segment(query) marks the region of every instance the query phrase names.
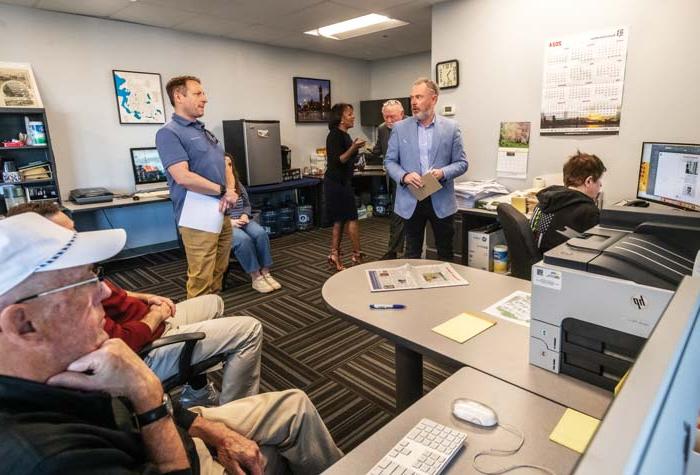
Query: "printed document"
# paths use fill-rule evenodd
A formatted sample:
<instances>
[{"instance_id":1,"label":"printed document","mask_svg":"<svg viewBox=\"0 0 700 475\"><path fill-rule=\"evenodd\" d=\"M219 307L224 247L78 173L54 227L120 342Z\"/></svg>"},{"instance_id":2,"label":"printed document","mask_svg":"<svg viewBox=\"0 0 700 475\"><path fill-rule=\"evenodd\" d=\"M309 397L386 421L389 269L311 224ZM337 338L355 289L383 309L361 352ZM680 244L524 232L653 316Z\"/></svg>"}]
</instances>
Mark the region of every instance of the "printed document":
<instances>
[{"instance_id":1,"label":"printed document","mask_svg":"<svg viewBox=\"0 0 700 475\"><path fill-rule=\"evenodd\" d=\"M531 294L523 291L516 291L485 309L483 312L523 326L529 326L530 318Z\"/></svg>"},{"instance_id":2,"label":"printed document","mask_svg":"<svg viewBox=\"0 0 700 475\"><path fill-rule=\"evenodd\" d=\"M213 196L187 191L180 218L178 225L184 227L214 233L220 233L223 225L224 214L219 211L219 198Z\"/></svg>"},{"instance_id":3,"label":"printed document","mask_svg":"<svg viewBox=\"0 0 700 475\"><path fill-rule=\"evenodd\" d=\"M469 285L469 282L465 279L448 263L440 264L416 266L409 264L394 268L374 269L366 270L371 292L402 290Z\"/></svg>"}]
</instances>

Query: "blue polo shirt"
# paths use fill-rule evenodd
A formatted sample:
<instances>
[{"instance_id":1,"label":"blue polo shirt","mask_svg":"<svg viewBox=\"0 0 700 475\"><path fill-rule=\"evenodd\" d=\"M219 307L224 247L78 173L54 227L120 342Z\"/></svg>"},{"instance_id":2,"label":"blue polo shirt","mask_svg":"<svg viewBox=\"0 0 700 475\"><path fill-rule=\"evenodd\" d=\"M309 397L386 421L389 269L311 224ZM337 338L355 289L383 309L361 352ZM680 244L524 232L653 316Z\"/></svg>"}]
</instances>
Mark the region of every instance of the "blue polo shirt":
<instances>
[{"instance_id":1,"label":"blue polo shirt","mask_svg":"<svg viewBox=\"0 0 700 475\"><path fill-rule=\"evenodd\" d=\"M179 221L187 190L173 180L168 168L176 163L188 161L189 170L217 184L226 185L224 150L221 144L205 130L204 124L198 120L191 121L173 113L171 120L162 127L156 134L156 144L161 160L166 171L166 175L177 222Z\"/></svg>"}]
</instances>

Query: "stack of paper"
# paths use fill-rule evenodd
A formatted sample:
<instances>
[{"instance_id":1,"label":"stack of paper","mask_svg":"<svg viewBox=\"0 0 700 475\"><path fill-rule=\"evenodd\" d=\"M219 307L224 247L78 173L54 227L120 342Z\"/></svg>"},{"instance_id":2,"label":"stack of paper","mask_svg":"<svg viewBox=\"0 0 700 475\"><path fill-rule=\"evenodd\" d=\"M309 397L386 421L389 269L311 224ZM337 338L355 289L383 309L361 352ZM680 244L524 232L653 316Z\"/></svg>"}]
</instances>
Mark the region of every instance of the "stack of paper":
<instances>
[{"instance_id":1,"label":"stack of paper","mask_svg":"<svg viewBox=\"0 0 700 475\"><path fill-rule=\"evenodd\" d=\"M52 177L50 166L48 163L44 162L44 163L34 165L30 165L25 167L21 167L17 170L20 174L22 181L43 180L51 179Z\"/></svg>"},{"instance_id":2,"label":"stack of paper","mask_svg":"<svg viewBox=\"0 0 700 475\"><path fill-rule=\"evenodd\" d=\"M463 209L474 208L477 201L491 196L509 193L508 189L494 180L484 180L482 181L467 181L455 183L455 194L457 201L458 208Z\"/></svg>"}]
</instances>

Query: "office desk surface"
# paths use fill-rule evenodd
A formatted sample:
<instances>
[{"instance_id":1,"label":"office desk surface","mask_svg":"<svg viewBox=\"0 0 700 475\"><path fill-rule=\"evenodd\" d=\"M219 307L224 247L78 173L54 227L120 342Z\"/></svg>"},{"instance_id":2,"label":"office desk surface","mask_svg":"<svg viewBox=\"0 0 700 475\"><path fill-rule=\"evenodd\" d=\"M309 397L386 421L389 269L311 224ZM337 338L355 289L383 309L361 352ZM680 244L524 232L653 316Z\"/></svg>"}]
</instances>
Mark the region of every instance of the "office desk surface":
<instances>
[{"instance_id":1,"label":"office desk surface","mask_svg":"<svg viewBox=\"0 0 700 475\"><path fill-rule=\"evenodd\" d=\"M366 269L400 266L408 262L417 265L437 262L422 260L393 260L368 263L345 270L328 279L322 289L323 298L331 310L338 315L418 353L472 367L558 403L601 419L611 401L611 393L568 376L553 373L529 364L529 328L497 318L497 324L461 345L432 331L432 328L464 312L479 312L516 290L531 291L529 282L456 264L452 264L471 284L467 286L370 293ZM369 310L368 303L394 303L407 305L405 310Z\"/></svg>"},{"instance_id":2,"label":"office desk surface","mask_svg":"<svg viewBox=\"0 0 700 475\"><path fill-rule=\"evenodd\" d=\"M548 440L549 435L565 411L564 407L507 383L470 368L462 368L410 407L324 472L329 475L356 474L366 473L421 419L425 417L467 433L466 445L443 473L447 475L471 473L477 473L472 464L473 456L480 451L490 449L508 449L514 447L518 441L517 437L501 428L487 429L471 425L454 417L451 412L451 404L454 399L462 397L479 401L493 408L501 423L511 425L523 432L525 439L523 446L516 454L504 457L484 456L479 458L479 466L491 470L516 464L528 463L545 466L560 474L571 473L580 454ZM513 473L525 473L526 469L520 469ZM526 473L542 473L531 470Z\"/></svg>"},{"instance_id":3,"label":"office desk surface","mask_svg":"<svg viewBox=\"0 0 700 475\"><path fill-rule=\"evenodd\" d=\"M143 197L138 200L133 200L133 198L116 198L109 202L105 202L88 204L77 204L68 200L63 200L63 207L74 213L78 213L105 209L122 207L146 204L169 201L169 198L165 198L154 196L152 197Z\"/></svg>"}]
</instances>

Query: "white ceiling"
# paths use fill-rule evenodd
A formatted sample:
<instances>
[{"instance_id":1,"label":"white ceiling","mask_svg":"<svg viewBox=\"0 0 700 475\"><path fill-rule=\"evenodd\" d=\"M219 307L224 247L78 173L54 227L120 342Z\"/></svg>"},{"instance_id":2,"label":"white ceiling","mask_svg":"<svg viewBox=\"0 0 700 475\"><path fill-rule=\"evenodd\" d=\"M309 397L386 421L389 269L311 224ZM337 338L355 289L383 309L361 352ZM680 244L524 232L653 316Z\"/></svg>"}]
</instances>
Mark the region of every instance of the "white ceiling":
<instances>
[{"instance_id":1,"label":"white ceiling","mask_svg":"<svg viewBox=\"0 0 700 475\"><path fill-rule=\"evenodd\" d=\"M312 51L367 60L376 60L429 51L431 46L431 6L444 0L135 0L0 0L0 2L48 10L130 22L184 31ZM369 13L377 13L408 22L409 25L364 36L341 41L304 35L303 32Z\"/></svg>"}]
</instances>

